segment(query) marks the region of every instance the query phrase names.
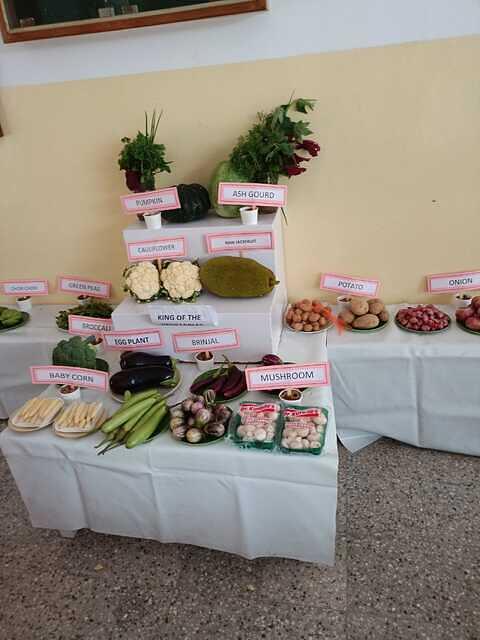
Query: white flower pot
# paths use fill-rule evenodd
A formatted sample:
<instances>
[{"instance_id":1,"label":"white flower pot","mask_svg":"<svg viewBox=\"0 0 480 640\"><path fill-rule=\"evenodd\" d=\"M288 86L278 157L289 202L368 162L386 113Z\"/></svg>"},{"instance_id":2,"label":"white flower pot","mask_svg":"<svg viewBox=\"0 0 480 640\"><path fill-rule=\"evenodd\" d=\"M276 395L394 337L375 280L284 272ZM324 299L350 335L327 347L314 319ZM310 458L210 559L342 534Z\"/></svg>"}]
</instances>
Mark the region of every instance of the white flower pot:
<instances>
[{"instance_id":1,"label":"white flower pot","mask_svg":"<svg viewBox=\"0 0 480 640\"><path fill-rule=\"evenodd\" d=\"M240 212L242 224L247 225L254 225L258 224L258 208L252 207L241 207Z\"/></svg>"},{"instance_id":2,"label":"white flower pot","mask_svg":"<svg viewBox=\"0 0 480 640\"><path fill-rule=\"evenodd\" d=\"M26 297L26 299L22 299L18 298L16 302L17 307L20 311L24 312L28 312L32 310L32 300L30 297Z\"/></svg>"},{"instance_id":3,"label":"white flower pot","mask_svg":"<svg viewBox=\"0 0 480 640\"><path fill-rule=\"evenodd\" d=\"M90 297L84 294L82 294L76 298L79 305L84 305L88 303L90 299Z\"/></svg>"},{"instance_id":4,"label":"white flower pot","mask_svg":"<svg viewBox=\"0 0 480 640\"><path fill-rule=\"evenodd\" d=\"M149 213L144 214L144 220L146 225L148 229L158 229L162 227L162 216L161 212L157 212L149 214Z\"/></svg>"},{"instance_id":5,"label":"white flower pot","mask_svg":"<svg viewBox=\"0 0 480 640\"><path fill-rule=\"evenodd\" d=\"M79 401L81 398L81 391L79 387L78 387L73 391L69 393L62 393L61 389L70 385L65 385L61 387L60 386L59 393L60 397L67 403L75 401Z\"/></svg>"},{"instance_id":6,"label":"white flower pot","mask_svg":"<svg viewBox=\"0 0 480 640\"><path fill-rule=\"evenodd\" d=\"M100 339L100 342L96 344L92 344L92 345L95 349L97 356L97 357L103 354L104 352L104 343L103 339Z\"/></svg>"},{"instance_id":7,"label":"white flower pot","mask_svg":"<svg viewBox=\"0 0 480 640\"><path fill-rule=\"evenodd\" d=\"M336 301L339 308L339 312L343 311L344 310L349 309L350 304L352 300L352 298L348 296L343 295L337 297L337 301Z\"/></svg>"},{"instance_id":8,"label":"white flower pot","mask_svg":"<svg viewBox=\"0 0 480 640\"><path fill-rule=\"evenodd\" d=\"M303 393L298 389L283 389L279 394L279 398L283 404L287 406L294 405L301 405L303 402ZM294 399L290 399L285 395L290 392L295 392L298 397Z\"/></svg>"},{"instance_id":9,"label":"white flower pot","mask_svg":"<svg viewBox=\"0 0 480 640\"><path fill-rule=\"evenodd\" d=\"M469 294L465 294L459 293L454 296L454 305L458 308L466 308L470 306L471 301L473 297ZM463 299L462 296L464 295L469 295L470 297L467 299Z\"/></svg>"},{"instance_id":10,"label":"white flower pot","mask_svg":"<svg viewBox=\"0 0 480 640\"><path fill-rule=\"evenodd\" d=\"M214 368L215 366L215 361L213 353L211 358L209 360L205 360L199 359L199 352L194 355L195 362L197 366L198 369L202 372L210 370Z\"/></svg>"}]
</instances>

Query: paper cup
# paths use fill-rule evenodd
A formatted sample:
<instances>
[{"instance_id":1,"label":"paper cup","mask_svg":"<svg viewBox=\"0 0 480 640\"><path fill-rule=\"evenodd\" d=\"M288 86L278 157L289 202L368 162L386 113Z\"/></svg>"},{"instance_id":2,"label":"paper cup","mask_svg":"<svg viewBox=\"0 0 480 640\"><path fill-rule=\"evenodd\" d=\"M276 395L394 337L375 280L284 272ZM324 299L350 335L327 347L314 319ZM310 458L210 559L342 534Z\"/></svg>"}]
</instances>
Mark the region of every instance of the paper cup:
<instances>
[{"instance_id":1,"label":"paper cup","mask_svg":"<svg viewBox=\"0 0 480 640\"><path fill-rule=\"evenodd\" d=\"M336 301L340 312L349 308L350 302L351 304L352 299L350 296L342 295L343 296L338 296Z\"/></svg>"},{"instance_id":2,"label":"paper cup","mask_svg":"<svg viewBox=\"0 0 480 640\"><path fill-rule=\"evenodd\" d=\"M279 394L279 398L284 405L301 405L303 401L303 393L298 389L283 389ZM293 399L289 399L286 395L291 392L295 392L297 397Z\"/></svg>"},{"instance_id":3,"label":"paper cup","mask_svg":"<svg viewBox=\"0 0 480 640\"><path fill-rule=\"evenodd\" d=\"M32 307L32 301L30 297L26 297L26 299L17 298L16 303L18 309L23 312L27 312L31 311Z\"/></svg>"},{"instance_id":4,"label":"paper cup","mask_svg":"<svg viewBox=\"0 0 480 640\"><path fill-rule=\"evenodd\" d=\"M78 304L83 305L87 304L89 302L90 298L88 295L82 294L77 297Z\"/></svg>"},{"instance_id":5,"label":"paper cup","mask_svg":"<svg viewBox=\"0 0 480 640\"><path fill-rule=\"evenodd\" d=\"M200 354L198 353L194 354L195 363L196 363L198 369L203 372L206 371L213 369L215 366L215 360L213 355L213 353L211 358L207 360L203 360L198 357Z\"/></svg>"},{"instance_id":6,"label":"paper cup","mask_svg":"<svg viewBox=\"0 0 480 640\"><path fill-rule=\"evenodd\" d=\"M69 393L62 393L61 389L62 389L70 385L63 385L59 390L59 394L62 399L67 403L75 401L79 401L81 398L81 391L79 387L78 387L73 391Z\"/></svg>"},{"instance_id":7,"label":"paper cup","mask_svg":"<svg viewBox=\"0 0 480 640\"><path fill-rule=\"evenodd\" d=\"M258 208L250 207L241 207L240 212L242 224L247 225L254 225L258 224Z\"/></svg>"},{"instance_id":8,"label":"paper cup","mask_svg":"<svg viewBox=\"0 0 480 640\"><path fill-rule=\"evenodd\" d=\"M149 214L149 213L144 214L144 220L146 225L148 229L158 229L162 227L162 216L161 212L157 212Z\"/></svg>"},{"instance_id":9,"label":"paper cup","mask_svg":"<svg viewBox=\"0 0 480 640\"><path fill-rule=\"evenodd\" d=\"M456 294L454 297L454 303L457 308L465 308L469 307L473 296L471 296L467 299L463 299L462 295L466 295L464 294Z\"/></svg>"}]
</instances>

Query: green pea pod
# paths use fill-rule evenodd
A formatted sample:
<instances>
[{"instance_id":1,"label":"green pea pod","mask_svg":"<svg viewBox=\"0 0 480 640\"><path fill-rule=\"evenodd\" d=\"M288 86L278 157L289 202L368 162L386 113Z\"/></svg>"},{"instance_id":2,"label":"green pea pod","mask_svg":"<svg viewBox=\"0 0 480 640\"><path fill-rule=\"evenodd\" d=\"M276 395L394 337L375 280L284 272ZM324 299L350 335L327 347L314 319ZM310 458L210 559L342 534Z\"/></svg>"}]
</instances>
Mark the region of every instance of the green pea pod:
<instances>
[{"instance_id":1,"label":"green pea pod","mask_svg":"<svg viewBox=\"0 0 480 640\"><path fill-rule=\"evenodd\" d=\"M148 419L144 420L132 431L128 437L125 445L127 449L133 448L143 443L152 435L167 412L167 408L165 404L162 404Z\"/></svg>"},{"instance_id":2,"label":"green pea pod","mask_svg":"<svg viewBox=\"0 0 480 640\"><path fill-rule=\"evenodd\" d=\"M125 409L122 409L114 414L111 418L104 423L102 427L102 432L107 434L113 431L141 412L143 409L148 408L159 402L157 397L150 397L132 405Z\"/></svg>"}]
</instances>

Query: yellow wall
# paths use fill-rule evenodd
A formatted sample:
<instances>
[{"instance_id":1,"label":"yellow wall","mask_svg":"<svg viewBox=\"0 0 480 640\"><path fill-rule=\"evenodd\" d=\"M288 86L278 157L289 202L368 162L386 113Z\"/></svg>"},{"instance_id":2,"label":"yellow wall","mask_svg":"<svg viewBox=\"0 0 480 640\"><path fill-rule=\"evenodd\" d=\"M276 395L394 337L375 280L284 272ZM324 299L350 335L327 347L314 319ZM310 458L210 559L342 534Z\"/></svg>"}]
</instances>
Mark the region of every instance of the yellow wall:
<instances>
[{"instance_id":1,"label":"yellow wall","mask_svg":"<svg viewBox=\"0 0 480 640\"><path fill-rule=\"evenodd\" d=\"M388 301L423 300L423 276L428 273L480 268L480 254L475 241L480 234L480 37L465 38L186 70L45 85L8 88L0 90L0 117L6 137L0 140L0 278L47 277L53 282L58 272L113 280L117 299L121 297L120 276L126 258L121 232L127 221L120 211L118 196L125 192L122 175L115 166L122 136L133 134L141 124L144 109L163 108L165 113L158 133L175 163L172 177L160 177L156 186L192 181L207 182L214 165L228 154L238 135L252 123L255 112L285 102L294 88L297 96L318 98L318 107L312 118L315 137L323 145L319 159L311 162L306 174L290 181L286 240L289 296L318 295L317 284L321 270L382 279L384 296ZM62 296L52 295L50 301L63 300Z\"/></svg>"}]
</instances>

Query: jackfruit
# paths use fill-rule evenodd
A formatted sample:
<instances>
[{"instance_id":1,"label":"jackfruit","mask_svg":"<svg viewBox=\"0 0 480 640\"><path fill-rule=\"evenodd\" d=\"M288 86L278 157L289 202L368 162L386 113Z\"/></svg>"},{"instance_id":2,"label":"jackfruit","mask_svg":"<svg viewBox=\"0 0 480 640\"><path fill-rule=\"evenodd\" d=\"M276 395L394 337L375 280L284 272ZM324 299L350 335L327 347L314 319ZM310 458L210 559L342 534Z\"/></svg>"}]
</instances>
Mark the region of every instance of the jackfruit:
<instances>
[{"instance_id":1,"label":"jackfruit","mask_svg":"<svg viewBox=\"0 0 480 640\"><path fill-rule=\"evenodd\" d=\"M247 298L260 297L269 294L278 283L273 272L269 269L252 259L239 257L221 256L210 259L200 267L200 279L204 289L217 296L229 298Z\"/></svg>"}]
</instances>

